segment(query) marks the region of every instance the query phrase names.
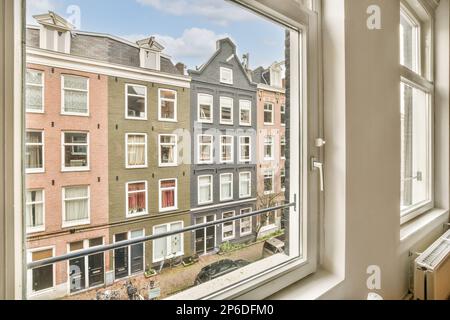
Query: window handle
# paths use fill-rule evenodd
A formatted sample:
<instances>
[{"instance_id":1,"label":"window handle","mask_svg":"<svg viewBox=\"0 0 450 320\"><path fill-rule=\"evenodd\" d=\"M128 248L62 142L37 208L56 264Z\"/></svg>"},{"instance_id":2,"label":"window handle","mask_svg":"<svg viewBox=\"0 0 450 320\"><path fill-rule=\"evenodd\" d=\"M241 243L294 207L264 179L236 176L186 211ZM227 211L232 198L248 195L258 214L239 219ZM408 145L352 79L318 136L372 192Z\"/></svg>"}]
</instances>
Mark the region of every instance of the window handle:
<instances>
[{"instance_id":1,"label":"window handle","mask_svg":"<svg viewBox=\"0 0 450 320\"><path fill-rule=\"evenodd\" d=\"M316 171L317 170L319 171L320 179L320 189L322 193L324 190L324 176L323 167L323 163L314 158L312 158L312 162L311 167L312 165L312 171Z\"/></svg>"},{"instance_id":2,"label":"window handle","mask_svg":"<svg viewBox=\"0 0 450 320\"><path fill-rule=\"evenodd\" d=\"M415 180L419 182L422 182L423 180L423 173L419 171L416 176L412 177L407 177L403 180L406 182L412 181Z\"/></svg>"}]
</instances>

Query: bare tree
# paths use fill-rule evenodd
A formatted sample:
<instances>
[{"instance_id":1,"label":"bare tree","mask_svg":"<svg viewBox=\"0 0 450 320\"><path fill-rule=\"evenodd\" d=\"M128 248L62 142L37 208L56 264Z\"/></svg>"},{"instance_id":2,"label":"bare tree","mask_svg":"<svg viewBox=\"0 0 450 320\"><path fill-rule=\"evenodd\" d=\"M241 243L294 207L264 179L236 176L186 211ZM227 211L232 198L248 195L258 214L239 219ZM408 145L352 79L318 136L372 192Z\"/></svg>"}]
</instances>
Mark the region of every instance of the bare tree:
<instances>
[{"instance_id":1,"label":"bare tree","mask_svg":"<svg viewBox=\"0 0 450 320\"><path fill-rule=\"evenodd\" d=\"M281 202L285 201L285 192L280 193L266 194L258 194L257 199L257 210L261 210L271 208L277 206ZM259 216L259 221L256 226L255 238L255 242L258 240L260 232L262 228L270 218L271 215L275 215L277 212L267 212Z\"/></svg>"}]
</instances>

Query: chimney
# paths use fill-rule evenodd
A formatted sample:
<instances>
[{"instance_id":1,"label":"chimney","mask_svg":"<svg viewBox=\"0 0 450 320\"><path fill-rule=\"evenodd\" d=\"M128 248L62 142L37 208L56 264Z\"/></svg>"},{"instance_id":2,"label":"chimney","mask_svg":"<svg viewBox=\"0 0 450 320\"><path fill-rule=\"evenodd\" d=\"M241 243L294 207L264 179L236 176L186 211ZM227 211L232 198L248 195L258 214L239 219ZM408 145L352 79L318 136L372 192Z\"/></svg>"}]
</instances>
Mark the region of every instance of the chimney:
<instances>
[{"instance_id":1,"label":"chimney","mask_svg":"<svg viewBox=\"0 0 450 320\"><path fill-rule=\"evenodd\" d=\"M185 71L186 67L183 63L180 62L176 64L175 67L178 71L180 74L185 75Z\"/></svg>"}]
</instances>

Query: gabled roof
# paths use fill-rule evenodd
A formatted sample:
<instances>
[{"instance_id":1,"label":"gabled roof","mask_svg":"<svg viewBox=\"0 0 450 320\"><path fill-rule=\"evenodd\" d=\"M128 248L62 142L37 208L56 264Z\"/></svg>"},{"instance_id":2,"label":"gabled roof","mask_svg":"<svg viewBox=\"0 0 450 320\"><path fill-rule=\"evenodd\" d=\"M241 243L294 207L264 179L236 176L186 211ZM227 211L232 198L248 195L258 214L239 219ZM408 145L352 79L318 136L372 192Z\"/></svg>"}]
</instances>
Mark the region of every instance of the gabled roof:
<instances>
[{"instance_id":1,"label":"gabled roof","mask_svg":"<svg viewBox=\"0 0 450 320\"><path fill-rule=\"evenodd\" d=\"M154 39L156 38L152 36L152 37L147 38L136 42L139 47L142 48L151 50L155 51L160 52L164 50L164 47Z\"/></svg>"},{"instance_id":2,"label":"gabled roof","mask_svg":"<svg viewBox=\"0 0 450 320\"><path fill-rule=\"evenodd\" d=\"M47 12L49 13L32 16L34 17L39 24L66 31L71 31L75 29L75 26L59 15L51 11Z\"/></svg>"}]
</instances>

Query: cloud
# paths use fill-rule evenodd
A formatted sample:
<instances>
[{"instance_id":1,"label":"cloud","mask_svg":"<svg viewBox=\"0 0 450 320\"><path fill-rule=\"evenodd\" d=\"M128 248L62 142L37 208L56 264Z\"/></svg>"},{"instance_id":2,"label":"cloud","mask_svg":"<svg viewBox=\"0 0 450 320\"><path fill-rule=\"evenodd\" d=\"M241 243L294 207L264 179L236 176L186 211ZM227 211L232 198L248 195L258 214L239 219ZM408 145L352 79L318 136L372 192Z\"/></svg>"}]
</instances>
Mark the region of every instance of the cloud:
<instances>
[{"instance_id":1,"label":"cloud","mask_svg":"<svg viewBox=\"0 0 450 320\"><path fill-rule=\"evenodd\" d=\"M216 40L229 36L225 34L220 35L211 30L198 28L191 28L183 31L180 37L174 37L166 35L154 35L157 41L165 47L164 53L165 53L173 57L173 61L176 62L180 61L186 63L190 62L198 65L206 62L216 50ZM144 35L135 34L121 37L133 42L149 37ZM191 65L190 67L195 67L195 65Z\"/></svg>"},{"instance_id":2,"label":"cloud","mask_svg":"<svg viewBox=\"0 0 450 320\"><path fill-rule=\"evenodd\" d=\"M135 0L142 5L152 7L163 12L177 16L189 15L190 16L201 16L221 26L226 26L233 21L241 21L250 20L256 18L253 14L234 5L224 2L226 1L210 0Z\"/></svg>"},{"instance_id":3,"label":"cloud","mask_svg":"<svg viewBox=\"0 0 450 320\"><path fill-rule=\"evenodd\" d=\"M33 15L41 14L50 11L56 10L57 6L54 0L27 0L26 3L26 13L27 23L30 24L36 24Z\"/></svg>"}]
</instances>

